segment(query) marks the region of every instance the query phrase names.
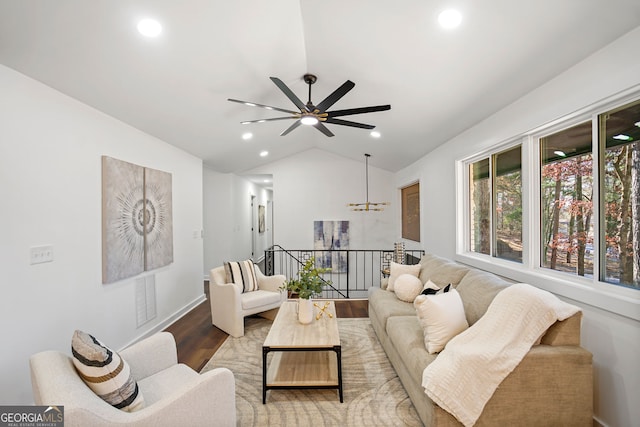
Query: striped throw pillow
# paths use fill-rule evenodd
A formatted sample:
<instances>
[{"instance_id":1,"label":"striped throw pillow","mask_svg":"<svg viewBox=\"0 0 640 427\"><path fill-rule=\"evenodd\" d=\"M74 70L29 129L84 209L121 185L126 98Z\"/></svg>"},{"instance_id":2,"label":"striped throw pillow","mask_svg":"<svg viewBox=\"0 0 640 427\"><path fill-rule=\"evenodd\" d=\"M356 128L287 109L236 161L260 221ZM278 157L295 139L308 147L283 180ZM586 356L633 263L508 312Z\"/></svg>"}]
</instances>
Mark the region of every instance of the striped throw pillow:
<instances>
[{"instance_id":1,"label":"striped throw pillow","mask_svg":"<svg viewBox=\"0 0 640 427\"><path fill-rule=\"evenodd\" d=\"M249 260L237 262L225 262L224 264L226 276L226 281L229 283L233 283L241 287L243 293L258 290L258 286L253 261Z\"/></svg>"},{"instance_id":2,"label":"striped throw pillow","mask_svg":"<svg viewBox=\"0 0 640 427\"><path fill-rule=\"evenodd\" d=\"M144 405L144 400L142 395L139 391L137 383L131 374L129 365L120 356L117 352L113 351L92 336L84 332L75 330L72 340L72 346L73 362L80 376L91 390L108 403L117 408L127 412L131 412L141 409Z\"/></svg>"}]
</instances>

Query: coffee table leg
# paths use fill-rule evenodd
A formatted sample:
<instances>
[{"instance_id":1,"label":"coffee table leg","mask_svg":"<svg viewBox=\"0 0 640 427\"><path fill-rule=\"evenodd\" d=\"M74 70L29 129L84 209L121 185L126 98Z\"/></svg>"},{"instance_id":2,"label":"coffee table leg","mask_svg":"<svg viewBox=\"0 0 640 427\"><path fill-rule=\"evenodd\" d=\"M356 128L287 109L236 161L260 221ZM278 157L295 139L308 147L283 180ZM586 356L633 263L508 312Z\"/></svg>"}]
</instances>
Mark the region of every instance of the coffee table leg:
<instances>
[{"instance_id":1,"label":"coffee table leg","mask_svg":"<svg viewBox=\"0 0 640 427\"><path fill-rule=\"evenodd\" d=\"M267 388L266 390L267 376L267 355L270 350L269 347L263 347L263 404L267 403L266 402L266 396Z\"/></svg>"},{"instance_id":2,"label":"coffee table leg","mask_svg":"<svg viewBox=\"0 0 640 427\"><path fill-rule=\"evenodd\" d=\"M339 388L339 392L340 402L343 403L343 392L342 373L341 352L341 346L335 346L334 349L336 353L337 358L338 376Z\"/></svg>"}]
</instances>

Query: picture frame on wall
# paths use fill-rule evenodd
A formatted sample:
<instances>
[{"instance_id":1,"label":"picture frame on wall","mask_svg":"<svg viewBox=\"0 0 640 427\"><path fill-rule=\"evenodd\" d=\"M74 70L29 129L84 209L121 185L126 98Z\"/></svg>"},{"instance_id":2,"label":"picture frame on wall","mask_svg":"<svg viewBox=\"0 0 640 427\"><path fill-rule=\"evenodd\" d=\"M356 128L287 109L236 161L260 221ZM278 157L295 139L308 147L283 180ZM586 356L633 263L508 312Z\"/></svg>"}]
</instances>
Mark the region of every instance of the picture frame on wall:
<instances>
[{"instance_id":1,"label":"picture frame on wall","mask_svg":"<svg viewBox=\"0 0 640 427\"><path fill-rule=\"evenodd\" d=\"M259 205L258 208L258 232L260 233L264 233L265 231L265 206L263 205Z\"/></svg>"},{"instance_id":2,"label":"picture frame on wall","mask_svg":"<svg viewBox=\"0 0 640 427\"><path fill-rule=\"evenodd\" d=\"M420 187L418 182L401 189L402 207L402 238L415 241L420 243Z\"/></svg>"}]
</instances>

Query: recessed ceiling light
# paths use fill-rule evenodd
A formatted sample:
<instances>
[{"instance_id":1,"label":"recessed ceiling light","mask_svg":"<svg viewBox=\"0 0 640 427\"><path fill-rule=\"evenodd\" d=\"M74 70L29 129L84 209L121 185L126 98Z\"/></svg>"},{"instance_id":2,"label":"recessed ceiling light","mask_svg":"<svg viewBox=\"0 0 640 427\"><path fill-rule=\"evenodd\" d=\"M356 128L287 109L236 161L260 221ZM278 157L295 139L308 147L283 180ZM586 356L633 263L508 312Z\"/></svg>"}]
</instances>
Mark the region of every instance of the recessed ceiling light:
<instances>
[{"instance_id":1,"label":"recessed ceiling light","mask_svg":"<svg viewBox=\"0 0 640 427\"><path fill-rule=\"evenodd\" d=\"M268 179L264 179L263 181L264 183L268 183L271 181Z\"/></svg>"},{"instance_id":2,"label":"recessed ceiling light","mask_svg":"<svg viewBox=\"0 0 640 427\"><path fill-rule=\"evenodd\" d=\"M623 141L627 141L632 140L632 137L629 136L624 134L620 134L613 136L613 139L621 140Z\"/></svg>"},{"instance_id":3,"label":"recessed ceiling light","mask_svg":"<svg viewBox=\"0 0 640 427\"><path fill-rule=\"evenodd\" d=\"M371 137L376 138L380 138L381 136L380 132L376 131L373 131L370 133Z\"/></svg>"},{"instance_id":4,"label":"recessed ceiling light","mask_svg":"<svg viewBox=\"0 0 640 427\"><path fill-rule=\"evenodd\" d=\"M269 153L269 152L265 150L266 151L261 151L260 154L261 157L266 157Z\"/></svg>"},{"instance_id":5,"label":"recessed ceiling light","mask_svg":"<svg viewBox=\"0 0 640 427\"><path fill-rule=\"evenodd\" d=\"M462 16L460 12L454 9L447 9L440 13L438 17L438 20L441 26L446 29L451 29L455 28L459 26L462 20Z\"/></svg>"},{"instance_id":6,"label":"recessed ceiling light","mask_svg":"<svg viewBox=\"0 0 640 427\"><path fill-rule=\"evenodd\" d=\"M252 138L253 134L249 132L242 134L242 139L244 140L248 140Z\"/></svg>"},{"instance_id":7,"label":"recessed ceiling light","mask_svg":"<svg viewBox=\"0 0 640 427\"><path fill-rule=\"evenodd\" d=\"M144 19L138 22L137 28L139 32L143 35L147 37L156 37L162 32L162 27L158 21L151 19Z\"/></svg>"}]
</instances>

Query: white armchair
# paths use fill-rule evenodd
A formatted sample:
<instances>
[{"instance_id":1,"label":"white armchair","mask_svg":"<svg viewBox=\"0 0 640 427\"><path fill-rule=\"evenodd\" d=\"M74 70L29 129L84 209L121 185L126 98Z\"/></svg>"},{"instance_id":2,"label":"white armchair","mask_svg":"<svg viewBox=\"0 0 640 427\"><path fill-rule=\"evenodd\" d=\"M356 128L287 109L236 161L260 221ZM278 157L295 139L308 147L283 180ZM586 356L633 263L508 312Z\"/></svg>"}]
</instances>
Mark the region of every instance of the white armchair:
<instances>
[{"instance_id":1,"label":"white armchair","mask_svg":"<svg viewBox=\"0 0 640 427\"><path fill-rule=\"evenodd\" d=\"M212 320L212 324L232 336L237 337L244 336L244 318L250 315L260 313L277 308L287 299L287 293L279 289L286 280L284 275L265 276L256 264L255 269L258 286L258 290L244 293L239 286L232 283L227 283L224 265L211 270L209 283Z\"/></svg>"},{"instance_id":2,"label":"white armchair","mask_svg":"<svg viewBox=\"0 0 640 427\"><path fill-rule=\"evenodd\" d=\"M200 374L183 364L178 364L176 346L173 335L167 332L161 332L137 343L118 353L129 365L145 402L144 407L136 412L125 412L110 405L94 393L83 381L76 371L71 356L57 351L44 351L30 357L30 367L34 402L38 405L64 405L65 426L70 427L80 426L105 427L117 425L126 426L236 426L235 380L232 372L225 368L219 368Z\"/></svg>"}]
</instances>

